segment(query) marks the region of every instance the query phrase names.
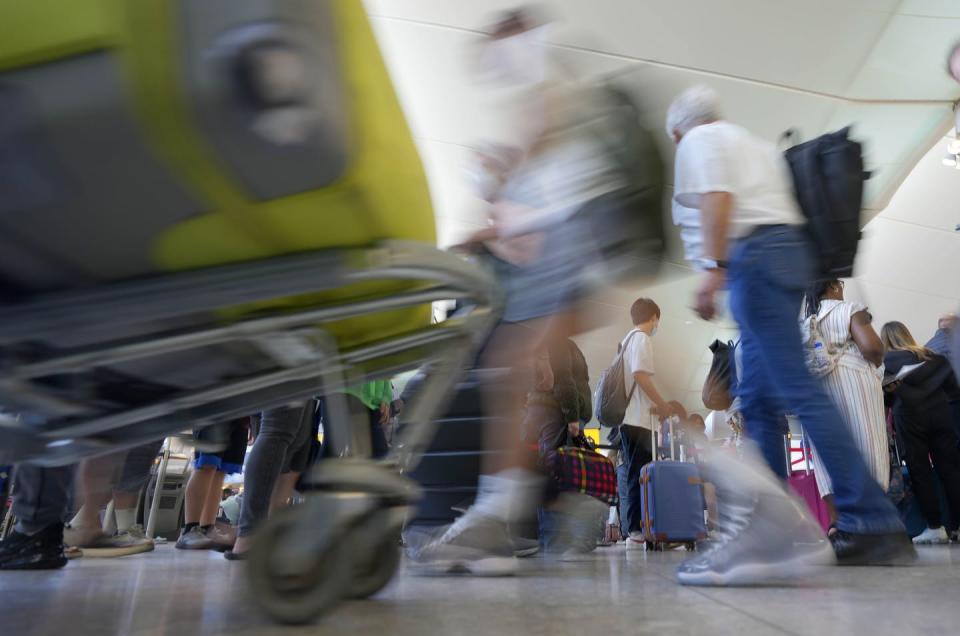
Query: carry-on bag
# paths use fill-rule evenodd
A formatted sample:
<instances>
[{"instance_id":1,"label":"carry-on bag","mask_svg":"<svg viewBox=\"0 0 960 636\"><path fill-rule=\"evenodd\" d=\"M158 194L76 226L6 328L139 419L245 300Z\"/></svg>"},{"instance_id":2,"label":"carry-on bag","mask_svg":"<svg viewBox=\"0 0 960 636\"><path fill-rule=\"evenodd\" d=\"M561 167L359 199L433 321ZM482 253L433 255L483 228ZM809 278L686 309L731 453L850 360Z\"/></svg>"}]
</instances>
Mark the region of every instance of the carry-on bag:
<instances>
[{"instance_id":1,"label":"carry-on bag","mask_svg":"<svg viewBox=\"0 0 960 636\"><path fill-rule=\"evenodd\" d=\"M617 472L612 462L606 457L594 450L585 436L581 434L570 444L557 449L553 463L554 476L561 491L585 494L611 505L617 505L619 500L617 486Z\"/></svg>"},{"instance_id":2,"label":"carry-on bag","mask_svg":"<svg viewBox=\"0 0 960 636\"><path fill-rule=\"evenodd\" d=\"M683 543L691 547L698 541L705 539L707 534L704 516L705 504L702 481L698 467L694 464L677 461L672 431L673 422L668 420L670 429L669 460L659 460L658 453L656 426L651 415L651 436L654 460L642 468L640 473L641 491L641 507L643 534L648 548L659 549L670 543Z\"/></svg>"},{"instance_id":3,"label":"carry-on bag","mask_svg":"<svg viewBox=\"0 0 960 636\"><path fill-rule=\"evenodd\" d=\"M803 435L801 442L804 454L805 470L793 472L791 458L790 433L785 438L788 483L791 490L803 500L811 513L823 530L827 532L831 524L829 511L819 492L814 472L809 467L810 447Z\"/></svg>"}]
</instances>

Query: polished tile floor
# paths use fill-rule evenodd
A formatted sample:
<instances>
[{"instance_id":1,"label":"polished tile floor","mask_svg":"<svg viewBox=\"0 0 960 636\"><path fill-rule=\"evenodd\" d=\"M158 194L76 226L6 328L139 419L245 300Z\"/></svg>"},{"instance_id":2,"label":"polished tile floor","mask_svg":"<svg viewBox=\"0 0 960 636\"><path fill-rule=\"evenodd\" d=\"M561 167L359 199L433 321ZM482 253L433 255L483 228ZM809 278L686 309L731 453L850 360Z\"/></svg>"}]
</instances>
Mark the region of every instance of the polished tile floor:
<instances>
[{"instance_id":1,"label":"polished tile floor","mask_svg":"<svg viewBox=\"0 0 960 636\"><path fill-rule=\"evenodd\" d=\"M246 595L241 563L228 562L216 553L183 553L166 545L152 553L111 560L81 559L56 572L0 572L0 632L3 636L64 635L323 634L416 636L537 634L591 636L651 634L721 634L898 635L955 633L960 625L960 547L924 548L918 566L894 569L828 568L802 588L698 589L678 587L672 579L672 568L685 554L626 552L622 547L602 549L579 563L548 562L538 558L525 561L523 575L510 579L422 578L404 572L374 600L347 603L326 619L311 627L291 628L273 626L253 608Z\"/></svg>"}]
</instances>

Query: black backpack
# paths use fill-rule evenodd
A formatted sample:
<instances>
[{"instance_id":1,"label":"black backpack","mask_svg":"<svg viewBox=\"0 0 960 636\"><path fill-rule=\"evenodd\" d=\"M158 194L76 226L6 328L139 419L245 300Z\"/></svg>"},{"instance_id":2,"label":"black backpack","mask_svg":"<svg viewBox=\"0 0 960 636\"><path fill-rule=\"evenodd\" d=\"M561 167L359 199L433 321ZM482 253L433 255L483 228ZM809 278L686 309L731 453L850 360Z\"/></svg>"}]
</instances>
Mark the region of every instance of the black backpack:
<instances>
[{"instance_id":1,"label":"black backpack","mask_svg":"<svg viewBox=\"0 0 960 636\"><path fill-rule=\"evenodd\" d=\"M629 268L619 267L619 274L657 273L666 245L664 218L665 169L662 155L652 132L643 125L640 110L631 95L623 88L611 83L604 83L598 88L602 98L604 112L601 119L608 123L597 132L600 144L613 159L625 182L625 188L612 195L617 204L613 206L605 205L605 200L598 201L591 212L595 220L591 225L603 256L608 263L616 261L622 266L625 256L629 262Z\"/></svg>"},{"instance_id":2,"label":"black backpack","mask_svg":"<svg viewBox=\"0 0 960 636\"><path fill-rule=\"evenodd\" d=\"M861 144L848 138L850 128L847 127L788 148L785 155L792 173L796 197L807 222L807 227L817 252L818 259L817 276L822 279L851 277L859 240L861 236L861 213L865 180L871 175L864 170ZM791 130L784 134L785 139L793 138L795 131Z\"/></svg>"},{"instance_id":3,"label":"black backpack","mask_svg":"<svg viewBox=\"0 0 960 636\"><path fill-rule=\"evenodd\" d=\"M716 340L708 347L712 354L712 362L702 389L702 400L705 407L713 411L724 411L730 408L733 401L736 385L735 343L731 341L725 342Z\"/></svg>"}]
</instances>

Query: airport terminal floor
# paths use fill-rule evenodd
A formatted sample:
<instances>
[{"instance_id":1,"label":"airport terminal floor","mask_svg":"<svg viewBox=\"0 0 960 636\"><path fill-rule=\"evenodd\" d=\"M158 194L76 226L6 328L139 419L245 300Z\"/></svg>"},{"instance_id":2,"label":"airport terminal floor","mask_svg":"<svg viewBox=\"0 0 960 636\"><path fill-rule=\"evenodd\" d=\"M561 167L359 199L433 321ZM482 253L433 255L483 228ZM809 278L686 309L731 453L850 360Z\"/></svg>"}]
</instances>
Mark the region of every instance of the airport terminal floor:
<instances>
[{"instance_id":1,"label":"airport terminal floor","mask_svg":"<svg viewBox=\"0 0 960 636\"><path fill-rule=\"evenodd\" d=\"M0 572L0 597L5 601L0 633L21 636L56 634L84 635L239 634L330 634L416 636L427 634L511 635L516 634L590 635L647 634L788 634L805 635L846 634L896 635L948 633L960 623L960 606L956 602L956 578L960 569L960 547L922 547L917 565L899 568L824 568L814 579L799 587L699 588L677 586L672 572L684 552L650 553L626 550L621 546L602 548L576 562L547 561L541 558L526 559L520 576L509 578L441 578L416 576L405 570L373 600L346 603L324 620L306 627L283 627L271 623L244 600L242 564L225 561L218 553L176 551L172 545L158 546L155 552L121 559L79 559L58 572Z\"/></svg>"}]
</instances>

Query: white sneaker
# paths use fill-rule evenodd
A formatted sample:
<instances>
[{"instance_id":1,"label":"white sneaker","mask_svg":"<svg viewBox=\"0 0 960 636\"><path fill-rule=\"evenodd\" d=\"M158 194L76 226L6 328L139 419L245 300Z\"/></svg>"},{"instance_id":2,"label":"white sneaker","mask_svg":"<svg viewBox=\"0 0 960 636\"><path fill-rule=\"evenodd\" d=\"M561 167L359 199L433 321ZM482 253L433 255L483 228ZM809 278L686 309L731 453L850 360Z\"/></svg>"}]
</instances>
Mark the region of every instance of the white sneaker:
<instances>
[{"instance_id":1,"label":"white sneaker","mask_svg":"<svg viewBox=\"0 0 960 636\"><path fill-rule=\"evenodd\" d=\"M450 526L440 538L430 542L413 555L413 568L423 573L436 574L469 574L479 576L510 576L516 573L517 561L514 555L515 551L506 523L499 519L482 514L471 509Z\"/></svg>"},{"instance_id":2,"label":"white sneaker","mask_svg":"<svg viewBox=\"0 0 960 636\"><path fill-rule=\"evenodd\" d=\"M944 527L942 526L936 529L927 528L919 535L913 538L913 543L916 545L929 545L934 544L939 545L949 543L950 539Z\"/></svg>"},{"instance_id":3,"label":"white sneaker","mask_svg":"<svg viewBox=\"0 0 960 636\"><path fill-rule=\"evenodd\" d=\"M637 533L632 533L626 540L626 550L646 550L646 542L641 534Z\"/></svg>"},{"instance_id":4,"label":"white sneaker","mask_svg":"<svg viewBox=\"0 0 960 636\"><path fill-rule=\"evenodd\" d=\"M736 529L720 538L713 549L684 561L677 569L677 580L684 585L711 586L737 586L779 583L807 577L820 567L834 564L836 559L833 549L801 503L784 493L759 495L752 506L727 506L728 513L741 518L734 520Z\"/></svg>"}]
</instances>

